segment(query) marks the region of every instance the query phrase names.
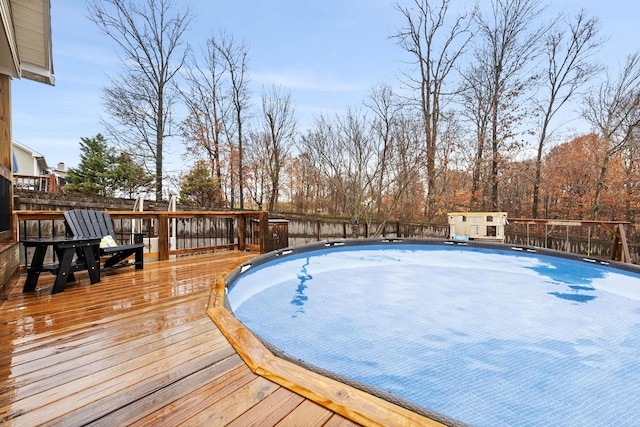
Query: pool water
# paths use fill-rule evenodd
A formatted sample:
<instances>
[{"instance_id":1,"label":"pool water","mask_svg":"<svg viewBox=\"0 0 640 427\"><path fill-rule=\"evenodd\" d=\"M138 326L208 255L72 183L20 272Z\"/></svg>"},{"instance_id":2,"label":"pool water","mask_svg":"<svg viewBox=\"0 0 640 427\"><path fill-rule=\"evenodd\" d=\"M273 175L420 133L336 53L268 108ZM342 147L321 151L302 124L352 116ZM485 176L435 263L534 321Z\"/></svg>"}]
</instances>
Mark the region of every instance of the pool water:
<instances>
[{"instance_id":1,"label":"pool water","mask_svg":"<svg viewBox=\"0 0 640 427\"><path fill-rule=\"evenodd\" d=\"M637 425L640 402L640 274L591 263L532 253L456 246L397 244L393 246L347 246L294 254L250 268L229 285L228 299L235 315L253 332L290 356L392 394L407 401L467 424L482 426L595 425Z\"/></svg>"}]
</instances>

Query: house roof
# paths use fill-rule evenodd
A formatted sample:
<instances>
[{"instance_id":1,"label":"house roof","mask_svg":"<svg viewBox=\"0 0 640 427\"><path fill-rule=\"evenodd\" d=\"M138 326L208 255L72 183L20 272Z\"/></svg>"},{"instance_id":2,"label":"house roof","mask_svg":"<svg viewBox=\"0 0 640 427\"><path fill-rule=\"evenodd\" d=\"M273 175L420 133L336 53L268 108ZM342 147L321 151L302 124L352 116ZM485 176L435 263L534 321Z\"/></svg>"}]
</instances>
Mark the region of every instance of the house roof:
<instances>
[{"instance_id":1,"label":"house roof","mask_svg":"<svg viewBox=\"0 0 640 427\"><path fill-rule=\"evenodd\" d=\"M42 154L19 142L15 140L12 140L12 146L14 149L17 148L30 155L35 158L41 157L45 157Z\"/></svg>"},{"instance_id":2,"label":"house roof","mask_svg":"<svg viewBox=\"0 0 640 427\"><path fill-rule=\"evenodd\" d=\"M1 27L0 32L0 73L17 78L24 78L52 85L55 81L52 57L51 28L50 0L0 0Z\"/></svg>"},{"instance_id":3,"label":"house roof","mask_svg":"<svg viewBox=\"0 0 640 427\"><path fill-rule=\"evenodd\" d=\"M45 157L40 153L15 140L12 140L12 148L20 150L26 153L32 157L37 163L39 170L45 171L49 169L48 165L47 165Z\"/></svg>"}]
</instances>

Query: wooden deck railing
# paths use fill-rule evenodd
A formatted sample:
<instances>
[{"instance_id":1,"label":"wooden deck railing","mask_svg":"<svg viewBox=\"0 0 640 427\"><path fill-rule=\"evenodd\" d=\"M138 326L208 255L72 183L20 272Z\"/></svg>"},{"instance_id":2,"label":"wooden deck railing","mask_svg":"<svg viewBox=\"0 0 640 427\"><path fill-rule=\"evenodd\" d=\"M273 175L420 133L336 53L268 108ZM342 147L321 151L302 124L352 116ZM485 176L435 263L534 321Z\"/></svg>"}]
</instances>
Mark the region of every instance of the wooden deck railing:
<instances>
[{"instance_id":1,"label":"wooden deck railing","mask_svg":"<svg viewBox=\"0 0 640 427\"><path fill-rule=\"evenodd\" d=\"M145 256L165 260L171 256L205 252L223 249L253 250L265 253L265 239L268 233L268 213L251 211L167 212L151 212L109 211L117 235L113 237L120 243L128 243L134 239L134 233L142 233L145 245ZM64 236L66 232L62 211L14 211L14 230L17 240L28 238L44 238ZM25 266L25 260L30 258L23 249L21 255L21 264Z\"/></svg>"},{"instance_id":2,"label":"wooden deck railing","mask_svg":"<svg viewBox=\"0 0 640 427\"><path fill-rule=\"evenodd\" d=\"M14 188L19 189L57 193L61 190L62 187L60 182L60 178L53 174L47 175L25 175L13 174L13 178Z\"/></svg>"}]
</instances>

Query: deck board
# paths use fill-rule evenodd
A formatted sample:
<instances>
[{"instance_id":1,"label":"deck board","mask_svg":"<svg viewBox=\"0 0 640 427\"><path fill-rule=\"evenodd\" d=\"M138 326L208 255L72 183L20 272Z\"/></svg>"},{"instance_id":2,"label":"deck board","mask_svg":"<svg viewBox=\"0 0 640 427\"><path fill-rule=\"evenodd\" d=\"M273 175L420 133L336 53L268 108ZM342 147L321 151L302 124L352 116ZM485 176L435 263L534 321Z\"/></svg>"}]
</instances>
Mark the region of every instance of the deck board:
<instances>
[{"instance_id":1,"label":"deck board","mask_svg":"<svg viewBox=\"0 0 640 427\"><path fill-rule=\"evenodd\" d=\"M249 427L268 426L275 425L302 403L305 399L298 395L289 393L286 389L280 388L267 397L230 423L228 427Z\"/></svg>"},{"instance_id":2,"label":"deck board","mask_svg":"<svg viewBox=\"0 0 640 427\"><path fill-rule=\"evenodd\" d=\"M236 266L255 255L242 252L231 251L146 263L143 271L130 268L104 275L101 282L91 285L85 272L76 273L76 281L67 285L64 292L51 296L54 275L41 275L36 292L22 294L23 276L0 308L0 424L12 426L49 425L237 425L317 425L352 426L356 424L252 372L208 317L206 311L213 286Z\"/></svg>"},{"instance_id":3,"label":"deck board","mask_svg":"<svg viewBox=\"0 0 640 427\"><path fill-rule=\"evenodd\" d=\"M276 425L281 426L287 426L296 425L308 427L321 427L332 417L322 406L308 400L303 402L298 406Z\"/></svg>"}]
</instances>

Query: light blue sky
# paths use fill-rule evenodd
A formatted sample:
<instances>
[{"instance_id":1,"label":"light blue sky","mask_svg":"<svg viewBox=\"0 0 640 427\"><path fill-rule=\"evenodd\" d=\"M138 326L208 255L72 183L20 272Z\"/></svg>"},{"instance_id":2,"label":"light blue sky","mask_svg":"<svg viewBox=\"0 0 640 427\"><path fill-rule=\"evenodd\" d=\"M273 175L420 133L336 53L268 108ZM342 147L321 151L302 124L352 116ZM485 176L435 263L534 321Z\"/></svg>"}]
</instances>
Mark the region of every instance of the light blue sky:
<instances>
[{"instance_id":1,"label":"light blue sky","mask_svg":"<svg viewBox=\"0 0 640 427\"><path fill-rule=\"evenodd\" d=\"M399 86L398 76L404 54L389 37L403 24L400 14L394 9L392 0L237 0L232 2L227 0L175 0L175 5L190 4L194 16L188 36L189 43L197 49L216 31L225 30L246 41L250 51L249 71L254 87L254 96L259 98L261 85L275 83L290 91L303 130L311 121L314 113L342 111L361 102L374 85L381 83ZM14 80L13 85L13 138L43 154L50 166L62 161L68 166L76 166L79 160L79 142L81 137L90 137L105 131L99 119L104 113L101 102L102 89L107 83L107 75L119 71L118 62L112 42L97 31L94 25L87 19L85 2L80 0L56 0L51 2L54 63L56 85L52 87L25 80ZM600 56L615 71L627 54L640 49L640 3L633 0L550 0L551 13L560 10L571 12L583 7L601 19L602 35L609 39ZM184 151L181 142L174 142L167 156L176 159ZM454 8L467 7L473 2L466 0L453 0ZM399 0L404 5L412 0Z\"/></svg>"}]
</instances>

